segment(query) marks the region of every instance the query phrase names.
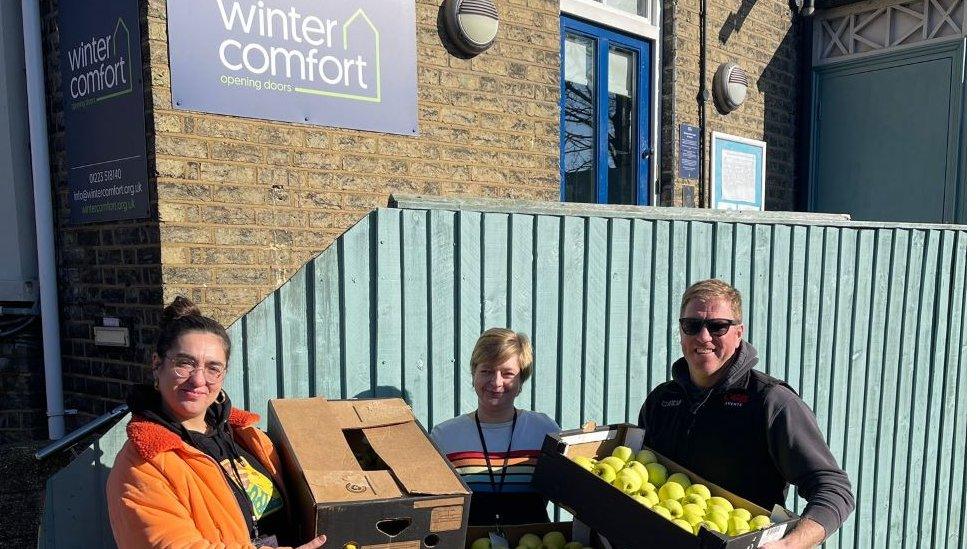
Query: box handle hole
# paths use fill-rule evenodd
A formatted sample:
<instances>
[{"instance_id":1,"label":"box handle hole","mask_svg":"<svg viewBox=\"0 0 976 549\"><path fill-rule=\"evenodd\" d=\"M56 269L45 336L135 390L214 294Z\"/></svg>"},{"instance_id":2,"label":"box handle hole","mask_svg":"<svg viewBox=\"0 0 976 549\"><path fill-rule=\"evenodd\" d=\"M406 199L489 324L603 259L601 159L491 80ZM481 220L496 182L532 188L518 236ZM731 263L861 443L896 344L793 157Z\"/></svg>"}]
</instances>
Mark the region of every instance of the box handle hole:
<instances>
[{"instance_id":1,"label":"box handle hole","mask_svg":"<svg viewBox=\"0 0 976 549\"><path fill-rule=\"evenodd\" d=\"M439 537L435 534L430 534L424 538L423 542L425 547L434 547L440 542Z\"/></svg>"},{"instance_id":2,"label":"box handle hole","mask_svg":"<svg viewBox=\"0 0 976 549\"><path fill-rule=\"evenodd\" d=\"M411 523L411 519L407 518L399 518L397 519L388 519L377 522L376 527L379 531L390 537L395 537L404 531Z\"/></svg>"}]
</instances>

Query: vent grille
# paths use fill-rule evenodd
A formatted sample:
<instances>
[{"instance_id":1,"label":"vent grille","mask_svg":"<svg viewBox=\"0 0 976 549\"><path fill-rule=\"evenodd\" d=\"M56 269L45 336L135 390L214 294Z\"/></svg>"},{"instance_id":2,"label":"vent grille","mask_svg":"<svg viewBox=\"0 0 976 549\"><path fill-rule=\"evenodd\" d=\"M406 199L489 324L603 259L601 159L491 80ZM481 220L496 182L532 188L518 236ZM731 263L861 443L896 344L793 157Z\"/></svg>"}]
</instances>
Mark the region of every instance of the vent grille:
<instances>
[{"instance_id":1,"label":"vent grille","mask_svg":"<svg viewBox=\"0 0 976 549\"><path fill-rule=\"evenodd\" d=\"M500 19L498 11L492 0L462 0L459 6L458 11L459 14L463 14L480 15L492 18L496 20Z\"/></svg>"},{"instance_id":2,"label":"vent grille","mask_svg":"<svg viewBox=\"0 0 976 549\"><path fill-rule=\"evenodd\" d=\"M742 69L737 66L731 70L728 80L730 84L740 84L744 86L748 87L748 81L746 73Z\"/></svg>"}]
</instances>

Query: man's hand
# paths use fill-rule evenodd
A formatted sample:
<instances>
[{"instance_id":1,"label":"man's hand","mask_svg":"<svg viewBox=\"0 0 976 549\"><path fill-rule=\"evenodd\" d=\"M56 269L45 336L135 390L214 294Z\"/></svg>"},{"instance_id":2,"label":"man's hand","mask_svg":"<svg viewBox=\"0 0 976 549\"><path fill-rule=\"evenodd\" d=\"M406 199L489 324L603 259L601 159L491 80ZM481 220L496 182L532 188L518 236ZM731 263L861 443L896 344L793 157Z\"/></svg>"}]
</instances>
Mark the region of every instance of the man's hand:
<instances>
[{"instance_id":1,"label":"man's hand","mask_svg":"<svg viewBox=\"0 0 976 549\"><path fill-rule=\"evenodd\" d=\"M826 534L825 529L817 522L811 519L801 518L794 529L786 536L779 540L765 544L759 549L808 549L825 542Z\"/></svg>"}]
</instances>

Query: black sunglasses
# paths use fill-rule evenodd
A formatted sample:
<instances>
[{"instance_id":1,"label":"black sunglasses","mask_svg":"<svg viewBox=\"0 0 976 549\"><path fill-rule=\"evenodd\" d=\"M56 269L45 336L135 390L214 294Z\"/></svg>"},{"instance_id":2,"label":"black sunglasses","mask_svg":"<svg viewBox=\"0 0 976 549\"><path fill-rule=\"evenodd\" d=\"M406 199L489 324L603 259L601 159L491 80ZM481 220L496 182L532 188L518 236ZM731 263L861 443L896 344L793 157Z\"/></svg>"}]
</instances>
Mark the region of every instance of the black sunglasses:
<instances>
[{"instance_id":1,"label":"black sunglasses","mask_svg":"<svg viewBox=\"0 0 976 549\"><path fill-rule=\"evenodd\" d=\"M731 326L742 324L741 321L728 319L712 319L690 318L679 318L679 324L681 329L686 335L693 336L699 334L704 326L708 331L711 336L722 336L726 334Z\"/></svg>"}]
</instances>

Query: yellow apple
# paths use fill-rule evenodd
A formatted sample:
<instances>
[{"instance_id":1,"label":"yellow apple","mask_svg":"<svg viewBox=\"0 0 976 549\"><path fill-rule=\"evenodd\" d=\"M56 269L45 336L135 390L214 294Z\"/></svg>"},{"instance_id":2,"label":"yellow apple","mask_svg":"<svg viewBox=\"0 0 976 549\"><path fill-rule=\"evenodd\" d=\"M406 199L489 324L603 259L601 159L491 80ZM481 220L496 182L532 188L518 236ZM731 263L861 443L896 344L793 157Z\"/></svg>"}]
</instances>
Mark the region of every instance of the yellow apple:
<instances>
[{"instance_id":1,"label":"yellow apple","mask_svg":"<svg viewBox=\"0 0 976 549\"><path fill-rule=\"evenodd\" d=\"M612 456L616 457L621 460L625 463L631 460L633 454L633 450L626 446L621 445L616 447L612 452Z\"/></svg>"},{"instance_id":2,"label":"yellow apple","mask_svg":"<svg viewBox=\"0 0 976 549\"><path fill-rule=\"evenodd\" d=\"M653 452L645 448L639 451L634 459L639 462L646 466L651 463L656 463L657 459Z\"/></svg>"},{"instance_id":3,"label":"yellow apple","mask_svg":"<svg viewBox=\"0 0 976 549\"><path fill-rule=\"evenodd\" d=\"M592 472L606 482L611 483L616 479L616 472L610 464L604 463L597 463L593 468Z\"/></svg>"},{"instance_id":4,"label":"yellow apple","mask_svg":"<svg viewBox=\"0 0 976 549\"><path fill-rule=\"evenodd\" d=\"M750 521L750 526L752 530L759 530L764 529L770 526L771 522L770 517L763 515L755 515Z\"/></svg>"},{"instance_id":5,"label":"yellow apple","mask_svg":"<svg viewBox=\"0 0 976 549\"><path fill-rule=\"evenodd\" d=\"M684 490L690 487L692 483L686 474L678 472L680 473L675 473L669 476L667 480L669 482L675 482L681 485L682 489Z\"/></svg>"},{"instance_id":6,"label":"yellow apple","mask_svg":"<svg viewBox=\"0 0 976 549\"><path fill-rule=\"evenodd\" d=\"M645 466L648 472L648 482L652 483L655 487L660 488L666 481L668 473L666 468L659 463L652 463Z\"/></svg>"},{"instance_id":7,"label":"yellow apple","mask_svg":"<svg viewBox=\"0 0 976 549\"><path fill-rule=\"evenodd\" d=\"M543 537L542 541L544 549L564 549L566 542L564 534L557 531L553 531L546 533Z\"/></svg>"},{"instance_id":8,"label":"yellow apple","mask_svg":"<svg viewBox=\"0 0 976 549\"><path fill-rule=\"evenodd\" d=\"M706 499L708 506L722 506L729 514L735 507L726 499L722 497L718 496L714 496Z\"/></svg>"},{"instance_id":9,"label":"yellow apple","mask_svg":"<svg viewBox=\"0 0 976 549\"><path fill-rule=\"evenodd\" d=\"M698 495L707 500L711 495L710 491L704 484L693 484L686 489L686 494L694 494Z\"/></svg>"},{"instance_id":10,"label":"yellow apple","mask_svg":"<svg viewBox=\"0 0 976 549\"><path fill-rule=\"evenodd\" d=\"M619 472L625 466L625 462L619 458L615 456L609 456L600 460L600 463L608 464L612 466L615 472Z\"/></svg>"},{"instance_id":11,"label":"yellow apple","mask_svg":"<svg viewBox=\"0 0 976 549\"><path fill-rule=\"evenodd\" d=\"M624 469L630 469L634 471L639 474L641 478L642 484L648 481L649 475L647 470L644 465L637 461L630 461L625 465Z\"/></svg>"},{"instance_id":12,"label":"yellow apple","mask_svg":"<svg viewBox=\"0 0 976 549\"><path fill-rule=\"evenodd\" d=\"M669 500L671 499L678 500L684 497L684 490L682 486L675 482L670 481L663 484L658 490L658 495L661 500Z\"/></svg>"},{"instance_id":13,"label":"yellow apple","mask_svg":"<svg viewBox=\"0 0 976 549\"><path fill-rule=\"evenodd\" d=\"M677 519L673 520L673 524L684 530L690 533L694 533L693 527L686 521L682 519Z\"/></svg>"}]
</instances>

